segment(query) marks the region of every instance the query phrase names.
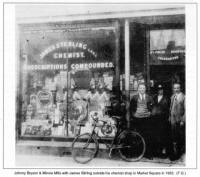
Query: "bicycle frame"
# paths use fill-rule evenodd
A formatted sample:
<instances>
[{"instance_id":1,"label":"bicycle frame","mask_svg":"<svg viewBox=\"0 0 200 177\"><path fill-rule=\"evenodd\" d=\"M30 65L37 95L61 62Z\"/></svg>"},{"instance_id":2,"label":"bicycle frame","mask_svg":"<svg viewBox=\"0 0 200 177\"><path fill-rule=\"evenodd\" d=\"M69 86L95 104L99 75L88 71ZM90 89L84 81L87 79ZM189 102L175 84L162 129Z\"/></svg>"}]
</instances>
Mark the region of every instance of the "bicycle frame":
<instances>
[{"instance_id":1,"label":"bicycle frame","mask_svg":"<svg viewBox=\"0 0 200 177\"><path fill-rule=\"evenodd\" d=\"M103 144L107 146L106 147L109 151L109 155L110 159L111 157L112 150L117 149L124 148L124 146L118 145L116 143L121 134L125 131L126 130L124 130L118 127L120 126L118 124L120 123L117 123L117 131L115 135L112 139L110 143L108 143L101 137L97 134L95 130L98 126L97 125L98 121L95 120L95 122L92 130L91 137L92 137L97 141L98 147L99 149L99 141L102 141ZM99 127L101 127L100 125Z\"/></svg>"},{"instance_id":2,"label":"bicycle frame","mask_svg":"<svg viewBox=\"0 0 200 177\"><path fill-rule=\"evenodd\" d=\"M72 145L72 150L74 147L74 145L80 137L86 135L87 139L86 137L85 141L83 137L82 137L84 141L84 146L82 146L82 149L86 149L86 153L91 143L97 144L95 146L95 150L93 151L93 155L89 156L89 159L85 161L86 163L91 160L98 154L99 146L100 143L105 145L107 149L108 151L109 149L109 158L111 158L112 150L116 149L115 150L119 151L120 156L123 160L130 161L136 161L142 158L144 154L146 148L145 146L145 142L143 138L140 134L129 129L130 130L124 129L124 128L120 126L119 117L115 117L113 116L117 121L117 126L116 124L117 129L116 134L111 138L109 142L100 136L96 130L97 127L103 127L107 122L102 120L99 120L98 119L97 115L94 115L92 118L94 122L92 124L92 128L93 126L91 133L86 133L77 136ZM142 150L138 153L136 150L136 156L132 154L135 152L135 146L139 145L139 148ZM83 163L76 159L76 154L73 154L74 160L81 163ZM134 138L135 137L139 138L139 144L137 144L138 139L133 140L132 137ZM100 121L104 122L102 123L104 124L97 124L101 122Z\"/></svg>"}]
</instances>

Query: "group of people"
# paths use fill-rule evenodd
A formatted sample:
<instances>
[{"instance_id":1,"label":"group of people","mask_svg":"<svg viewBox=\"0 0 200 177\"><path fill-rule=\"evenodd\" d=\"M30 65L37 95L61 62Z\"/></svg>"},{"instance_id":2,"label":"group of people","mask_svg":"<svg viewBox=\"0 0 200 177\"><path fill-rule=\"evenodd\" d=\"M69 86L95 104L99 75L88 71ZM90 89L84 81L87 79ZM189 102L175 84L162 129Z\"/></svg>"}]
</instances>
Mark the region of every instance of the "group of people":
<instances>
[{"instance_id":1,"label":"group of people","mask_svg":"<svg viewBox=\"0 0 200 177\"><path fill-rule=\"evenodd\" d=\"M157 90L157 94L152 97L146 93L146 87L144 83L140 83L138 86L138 94L133 96L130 103L130 113L131 117L130 122L131 128L135 129L144 137L146 144L146 152L145 156L151 159L155 156L169 157L171 160L175 160L180 159L181 155L185 153L185 96L181 89L181 83L173 83L173 93L170 99L164 93L164 89L162 85L158 85Z\"/></svg>"}]
</instances>

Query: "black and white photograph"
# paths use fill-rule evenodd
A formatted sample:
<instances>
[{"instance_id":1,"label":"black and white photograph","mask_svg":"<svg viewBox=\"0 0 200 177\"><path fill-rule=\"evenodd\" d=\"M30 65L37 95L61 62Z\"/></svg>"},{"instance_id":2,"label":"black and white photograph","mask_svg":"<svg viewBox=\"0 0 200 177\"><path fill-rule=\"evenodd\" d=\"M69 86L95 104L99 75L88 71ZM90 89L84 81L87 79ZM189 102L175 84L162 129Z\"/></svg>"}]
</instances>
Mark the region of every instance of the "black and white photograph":
<instances>
[{"instance_id":1,"label":"black and white photograph","mask_svg":"<svg viewBox=\"0 0 200 177\"><path fill-rule=\"evenodd\" d=\"M27 168L136 168L185 168L190 167L190 161L194 161L191 167L196 166L197 142L197 60L195 36L197 29L192 28L194 36L190 38L194 51L189 51L188 39L190 34L186 32L190 27L187 22L189 17L188 10L193 16L197 14L190 9L196 9L195 4L173 3L121 3L22 3L4 4L4 17L13 10L14 18L14 37L14 53L13 58L7 57L8 50L4 50L4 99L4 167ZM12 153L14 161L11 165L7 159L9 148L10 137L13 141L10 145L15 147ZM6 74L8 65L15 69L9 69L13 74ZM7 87L13 90L10 100ZM9 87L9 81L14 75L14 81ZM195 18L193 27L197 26ZM3 35L8 35L5 29ZM8 44L4 38L4 44ZM6 101L7 97L11 102ZM4 24L7 22L5 17ZM10 115L8 119L6 115Z\"/></svg>"}]
</instances>

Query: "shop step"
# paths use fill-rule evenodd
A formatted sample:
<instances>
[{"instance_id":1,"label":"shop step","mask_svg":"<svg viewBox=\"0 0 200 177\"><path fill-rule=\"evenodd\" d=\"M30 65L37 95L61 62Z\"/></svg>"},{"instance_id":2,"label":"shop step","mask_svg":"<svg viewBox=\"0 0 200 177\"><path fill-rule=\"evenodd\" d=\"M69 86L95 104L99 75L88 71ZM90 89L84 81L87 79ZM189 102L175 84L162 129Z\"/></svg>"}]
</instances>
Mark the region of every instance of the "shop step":
<instances>
[{"instance_id":1,"label":"shop step","mask_svg":"<svg viewBox=\"0 0 200 177\"><path fill-rule=\"evenodd\" d=\"M43 155L51 155L60 156L67 155L71 155L71 148L72 142L67 142L49 141L35 141L21 140L16 143L16 154L20 154ZM103 158L108 158L108 152L105 144L99 144L99 150L98 157ZM80 144L81 146L81 143Z\"/></svg>"}]
</instances>

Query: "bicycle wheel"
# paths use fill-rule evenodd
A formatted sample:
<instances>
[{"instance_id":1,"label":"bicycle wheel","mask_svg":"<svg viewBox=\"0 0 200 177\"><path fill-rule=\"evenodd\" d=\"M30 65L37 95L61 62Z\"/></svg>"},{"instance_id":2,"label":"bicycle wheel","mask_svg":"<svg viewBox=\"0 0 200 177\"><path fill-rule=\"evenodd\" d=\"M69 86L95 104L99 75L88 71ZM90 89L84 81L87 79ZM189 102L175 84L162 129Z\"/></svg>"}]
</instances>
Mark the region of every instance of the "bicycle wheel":
<instances>
[{"instance_id":1,"label":"bicycle wheel","mask_svg":"<svg viewBox=\"0 0 200 177\"><path fill-rule=\"evenodd\" d=\"M85 134L80 135L75 138L72 144L72 156L73 158L76 162L84 164L92 160L96 154L98 150L98 143L89 133L85 133Z\"/></svg>"},{"instance_id":2,"label":"bicycle wheel","mask_svg":"<svg viewBox=\"0 0 200 177\"><path fill-rule=\"evenodd\" d=\"M139 133L131 131L124 131L119 135L118 140L119 149L118 150L121 157L124 160L132 162L140 160L143 156L145 152L146 148L145 142L144 139Z\"/></svg>"}]
</instances>

